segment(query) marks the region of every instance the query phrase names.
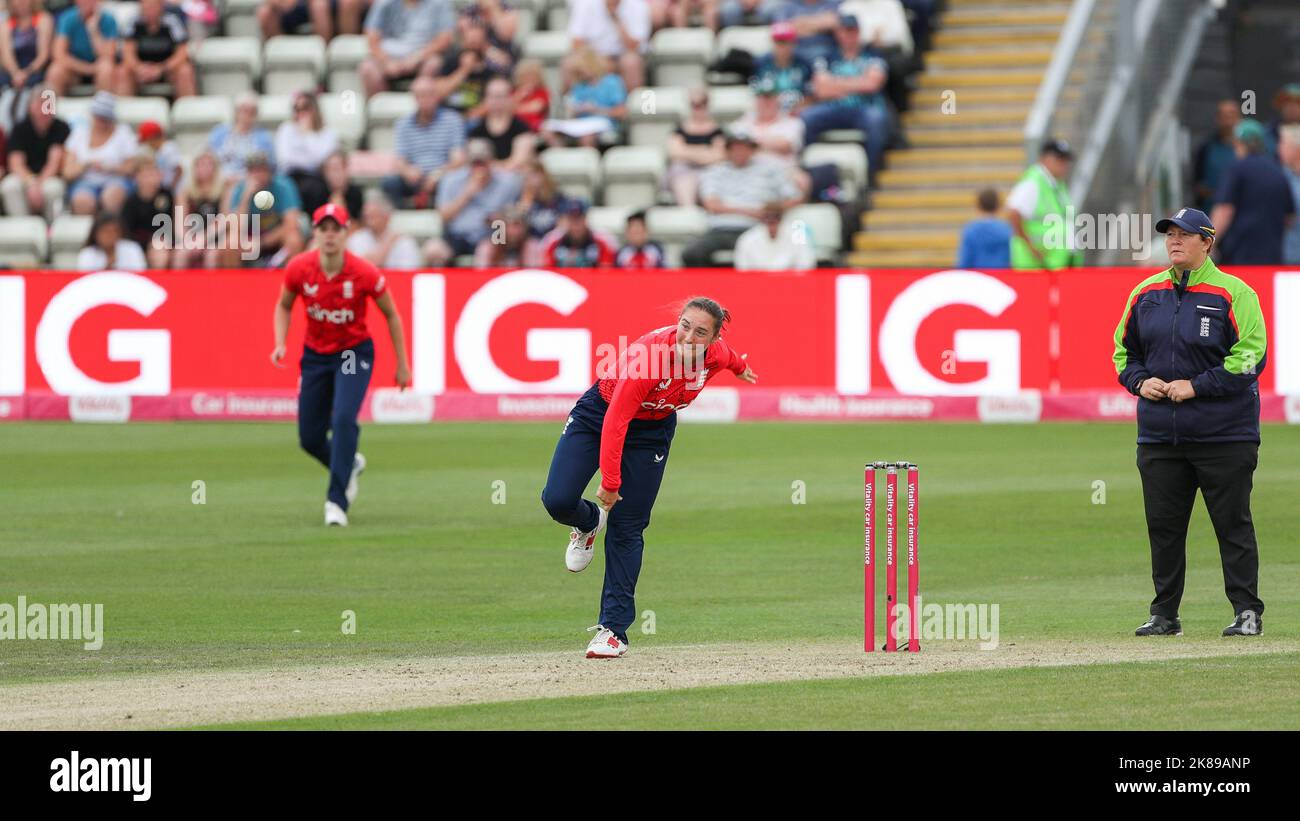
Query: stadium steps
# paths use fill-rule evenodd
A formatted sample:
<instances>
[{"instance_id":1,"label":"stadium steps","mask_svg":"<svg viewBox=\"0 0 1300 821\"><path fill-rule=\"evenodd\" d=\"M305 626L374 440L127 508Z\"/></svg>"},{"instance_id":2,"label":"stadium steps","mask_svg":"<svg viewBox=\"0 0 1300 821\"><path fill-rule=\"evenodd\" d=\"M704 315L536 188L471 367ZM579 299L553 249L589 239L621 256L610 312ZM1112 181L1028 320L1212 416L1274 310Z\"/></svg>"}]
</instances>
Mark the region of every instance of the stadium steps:
<instances>
[{"instance_id":1,"label":"stadium steps","mask_svg":"<svg viewBox=\"0 0 1300 821\"><path fill-rule=\"evenodd\" d=\"M889 152L871 198L871 209L863 214L846 261L855 266L923 266L950 267L954 262L962 226L976 216L975 201L978 190L991 187L1005 197L1026 165L1023 129L1070 6L1062 0L951 0L942 16L913 91L910 108L902 117L908 147Z\"/></svg>"}]
</instances>

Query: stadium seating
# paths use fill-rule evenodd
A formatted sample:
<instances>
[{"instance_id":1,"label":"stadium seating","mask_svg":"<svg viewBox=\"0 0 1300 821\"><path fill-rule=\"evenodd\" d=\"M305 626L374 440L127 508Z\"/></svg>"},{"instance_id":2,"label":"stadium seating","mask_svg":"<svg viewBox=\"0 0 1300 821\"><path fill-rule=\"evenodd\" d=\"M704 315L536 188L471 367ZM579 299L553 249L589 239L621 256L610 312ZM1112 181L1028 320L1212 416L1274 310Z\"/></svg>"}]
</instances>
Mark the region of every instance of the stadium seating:
<instances>
[{"instance_id":1,"label":"stadium seating","mask_svg":"<svg viewBox=\"0 0 1300 821\"><path fill-rule=\"evenodd\" d=\"M277 95L261 95L258 99L258 106L257 125L269 131L274 134L280 124L292 119L292 97L286 93Z\"/></svg>"},{"instance_id":2,"label":"stadium seating","mask_svg":"<svg viewBox=\"0 0 1300 821\"><path fill-rule=\"evenodd\" d=\"M442 220L437 211L432 209L425 210L402 210L393 212L390 223L390 229L396 233L409 235L421 246L428 240L442 237Z\"/></svg>"},{"instance_id":3,"label":"stadium seating","mask_svg":"<svg viewBox=\"0 0 1300 821\"><path fill-rule=\"evenodd\" d=\"M597 206L588 210L587 219L589 226L594 230L605 232L623 242L627 216L639 209L636 207L614 206Z\"/></svg>"},{"instance_id":4,"label":"stadium seating","mask_svg":"<svg viewBox=\"0 0 1300 821\"><path fill-rule=\"evenodd\" d=\"M267 94L286 94L301 90L315 90L321 83L325 71L326 49L324 40L318 36L283 35L270 38L265 43L263 53L263 92Z\"/></svg>"},{"instance_id":5,"label":"stadium seating","mask_svg":"<svg viewBox=\"0 0 1300 821\"><path fill-rule=\"evenodd\" d=\"M360 104L360 96L351 92L345 92L340 94L334 93L319 95L318 100L324 124L338 134L341 147L348 152L359 147L366 133L367 120L365 107Z\"/></svg>"},{"instance_id":6,"label":"stadium seating","mask_svg":"<svg viewBox=\"0 0 1300 821\"><path fill-rule=\"evenodd\" d=\"M207 95L233 95L253 89L261 77L261 50L259 40L249 37L209 37L199 46L195 59L201 93Z\"/></svg>"},{"instance_id":7,"label":"stadium seating","mask_svg":"<svg viewBox=\"0 0 1300 821\"><path fill-rule=\"evenodd\" d=\"M697 206L656 206L647 210L647 228L650 235L660 242L664 249L667 264L672 267L680 266L683 247L704 232L704 227L707 223L707 212Z\"/></svg>"},{"instance_id":8,"label":"stadium seating","mask_svg":"<svg viewBox=\"0 0 1300 821\"><path fill-rule=\"evenodd\" d=\"M523 39L522 54L524 58L537 59L543 63L545 81L548 88L553 90L552 95L556 104L561 96L553 91L561 88L560 75L560 64L570 51L571 43L569 36L562 31L535 31Z\"/></svg>"},{"instance_id":9,"label":"stadium seating","mask_svg":"<svg viewBox=\"0 0 1300 821\"><path fill-rule=\"evenodd\" d=\"M585 198L589 203L594 203L600 186L601 178L601 158L597 149L585 147L574 147L570 148L551 148L540 155L541 162L558 187L568 196Z\"/></svg>"},{"instance_id":10,"label":"stadium seating","mask_svg":"<svg viewBox=\"0 0 1300 821\"><path fill-rule=\"evenodd\" d=\"M414 98L410 93L400 92L382 92L371 97L366 106L367 117L370 124L368 147L373 151L390 151L394 149L395 138L394 134L396 122L416 110Z\"/></svg>"},{"instance_id":11,"label":"stadium seating","mask_svg":"<svg viewBox=\"0 0 1300 821\"><path fill-rule=\"evenodd\" d=\"M0 264L16 267L34 267L42 264L46 258L48 245L47 238L47 227L43 218L38 216L10 216L0 221Z\"/></svg>"},{"instance_id":12,"label":"stadium seating","mask_svg":"<svg viewBox=\"0 0 1300 821\"><path fill-rule=\"evenodd\" d=\"M805 147L801 159L803 165L808 166L823 164L833 164L838 167L842 188L853 187L846 192L853 198L867 189L868 162L865 150L860 145L816 143Z\"/></svg>"},{"instance_id":13,"label":"stadium seating","mask_svg":"<svg viewBox=\"0 0 1300 821\"><path fill-rule=\"evenodd\" d=\"M688 91L679 87L654 86L634 89L629 92L627 101L628 143L634 145L663 145L688 111Z\"/></svg>"},{"instance_id":14,"label":"stadium seating","mask_svg":"<svg viewBox=\"0 0 1300 821\"><path fill-rule=\"evenodd\" d=\"M76 259L79 252L88 240L94 220L93 216L64 214L56 218L49 229L49 250L52 269L72 269L76 267Z\"/></svg>"},{"instance_id":15,"label":"stadium seating","mask_svg":"<svg viewBox=\"0 0 1300 821\"><path fill-rule=\"evenodd\" d=\"M102 10L110 14L114 19L120 32L129 32L138 16L139 2L105 2L101 4Z\"/></svg>"},{"instance_id":16,"label":"stadium seating","mask_svg":"<svg viewBox=\"0 0 1300 821\"><path fill-rule=\"evenodd\" d=\"M709 103L710 113L720 126L724 127L754 108L754 93L747 85L738 86L721 86L709 88Z\"/></svg>"},{"instance_id":17,"label":"stadium seating","mask_svg":"<svg viewBox=\"0 0 1300 821\"><path fill-rule=\"evenodd\" d=\"M234 103L229 97L219 96L197 96L177 99L172 105L171 118L174 138L181 152L190 157L202 151L207 144L208 136L213 127L221 123L232 122L234 114Z\"/></svg>"},{"instance_id":18,"label":"stadium seating","mask_svg":"<svg viewBox=\"0 0 1300 821\"><path fill-rule=\"evenodd\" d=\"M655 202L666 167L666 158L663 148L658 146L622 146L610 148L602 158L603 204L607 206L644 207Z\"/></svg>"},{"instance_id":19,"label":"stadium seating","mask_svg":"<svg viewBox=\"0 0 1300 821\"><path fill-rule=\"evenodd\" d=\"M140 123L147 121L157 122L166 133L170 128L171 106L165 98L157 97L118 97L116 111L118 120L136 129Z\"/></svg>"},{"instance_id":20,"label":"stadium seating","mask_svg":"<svg viewBox=\"0 0 1300 821\"><path fill-rule=\"evenodd\" d=\"M652 57L656 85L688 88L703 84L705 79L705 66L714 48L714 35L708 28L664 28L653 34L650 43L650 53Z\"/></svg>"},{"instance_id":21,"label":"stadium seating","mask_svg":"<svg viewBox=\"0 0 1300 821\"><path fill-rule=\"evenodd\" d=\"M338 35L330 41L327 50L327 85L329 92L340 93L347 91L362 92L362 85L359 73L359 67L369 54L369 48L365 37L360 35Z\"/></svg>"},{"instance_id":22,"label":"stadium seating","mask_svg":"<svg viewBox=\"0 0 1300 821\"><path fill-rule=\"evenodd\" d=\"M257 8L261 5L264 0L223 0L222 19L224 31L227 36L260 38L261 34L260 27L256 17Z\"/></svg>"},{"instance_id":23,"label":"stadium seating","mask_svg":"<svg viewBox=\"0 0 1300 821\"><path fill-rule=\"evenodd\" d=\"M825 203L799 205L787 211L782 221L782 230L793 231L802 223L807 229L816 248L818 261L823 262L835 261L842 246L842 222L839 209L833 205Z\"/></svg>"}]
</instances>

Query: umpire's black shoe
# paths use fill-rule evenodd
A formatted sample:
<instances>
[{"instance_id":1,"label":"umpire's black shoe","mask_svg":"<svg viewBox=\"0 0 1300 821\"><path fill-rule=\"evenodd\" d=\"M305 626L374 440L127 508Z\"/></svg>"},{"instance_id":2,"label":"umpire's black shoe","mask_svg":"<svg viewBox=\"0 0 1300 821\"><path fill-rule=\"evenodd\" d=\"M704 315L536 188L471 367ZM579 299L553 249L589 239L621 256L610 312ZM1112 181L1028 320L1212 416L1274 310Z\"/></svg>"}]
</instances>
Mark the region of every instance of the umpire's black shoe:
<instances>
[{"instance_id":1,"label":"umpire's black shoe","mask_svg":"<svg viewBox=\"0 0 1300 821\"><path fill-rule=\"evenodd\" d=\"M1135 631L1135 636L1182 635L1181 622L1176 618L1171 620L1159 615L1152 615L1149 620Z\"/></svg>"},{"instance_id":2,"label":"umpire's black shoe","mask_svg":"<svg viewBox=\"0 0 1300 821\"><path fill-rule=\"evenodd\" d=\"M1251 610L1245 610L1237 614L1233 622L1223 630L1222 636L1247 636L1262 635L1262 617Z\"/></svg>"}]
</instances>

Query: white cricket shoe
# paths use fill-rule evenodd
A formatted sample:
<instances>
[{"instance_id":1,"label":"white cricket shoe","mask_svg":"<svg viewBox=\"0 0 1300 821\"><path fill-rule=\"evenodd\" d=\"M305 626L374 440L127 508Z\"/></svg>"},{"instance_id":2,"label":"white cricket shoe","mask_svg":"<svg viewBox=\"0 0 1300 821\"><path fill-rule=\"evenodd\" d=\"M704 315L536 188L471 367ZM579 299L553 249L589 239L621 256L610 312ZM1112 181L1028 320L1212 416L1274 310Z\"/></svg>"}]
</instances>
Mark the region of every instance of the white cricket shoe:
<instances>
[{"instance_id":1,"label":"white cricket shoe","mask_svg":"<svg viewBox=\"0 0 1300 821\"><path fill-rule=\"evenodd\" d=\"M565 558L566 567L571 572L581 572L590 564L594 556L594 546L597 535L605 528L609 512L603 507L598 505L599 514L598 523L594 530L584 533L574 528L571 532Z\"/></svg>"},{"instance_id":2,"label":"white cricket shoe","mask_svg":"<svg viewBox=\"0 0 1300 821\"><path fill-rule=\"evenodd\" d=\"M358 478L364 472L367 463L364 455L358 452L354 457L354 463L348 484L345 491L345 496L350 505L354 503L359 491L359 485Z\"/></svg>"},{"instance_id":3,"label":"white cricket shoe","mask_svg":"<svg viewBox=\"0 0 1300 821\"><path fill-rule=\"evenodd\" d=\"M324 507L324 520L326 526L339 526L344 527L348 526L348 517L346 512L339 506L335 503L326 500Z\"/></svg>"},{"instance_id":4,"label":"white cricket shoe","mask_svg":"<svg viewBox=\"0 0 1300 821\"><path fill-rule=\"evenodd\" d=\"M586 652L586 659L608 659L621 657L626 653L627 645L616 637L612 631L602 625L597 625L589 628L588 632L596 631L596 636L589 642Z\"/></svg>"}]
</instances>

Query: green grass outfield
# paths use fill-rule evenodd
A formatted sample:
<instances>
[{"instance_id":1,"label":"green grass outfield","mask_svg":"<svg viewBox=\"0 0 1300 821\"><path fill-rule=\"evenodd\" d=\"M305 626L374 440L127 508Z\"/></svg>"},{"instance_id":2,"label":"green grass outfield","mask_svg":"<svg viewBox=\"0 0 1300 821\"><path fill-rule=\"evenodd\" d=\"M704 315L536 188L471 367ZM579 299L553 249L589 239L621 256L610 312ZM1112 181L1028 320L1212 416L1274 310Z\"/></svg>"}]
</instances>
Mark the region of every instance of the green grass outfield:
<instances>
[{"instance_id":1,"label":"green grass outfield","mask_svg":"<svg viewBox=\"0 0 1300 821\"><path fill-rule=\"evenodd\" d=\"M1216 658L1142 662L1132 631L1144 618L1151 591L1132 424L766 424L680 425L651 527L637 605L654 613L654 634L631 630L632 653L681 645L760 643L861 648L862 462L903 457L921 463L921 569L926 602L998 603L1003 644L1045 641L1085 648L1103 663L1110 647L1124 663L1066 667L951 671L908 676L756 684L582 698L583 707L637 727L900 726L910 705L925 705L926 726L1098 727L1153 727L1300 726L1300 682L1287 672L1299 664L1300 545L1300 427L1266 426L1254 497L1267 632L1251 649L1280 651L1240 657L1216 635L1231 618L1209 520L1198 500L1189 537L1189 573L1182 615L1188 640L1216 639ZM550 522L537 500L560 424L451 424L364 427L361 442L370 463L348 530L325 530L320 521L326 473L296 448L294 427L282 424L132 424L121 426L9 423L0 426L0 602L103 602L107 635L102 650L90 653L74 642L0 641L0 713L5 713L6 687L46 682L548 651L581 652L596 617L603 559L578 576L562 569L566 530ZM575 698L301 719L280 727L570 727ZM1221 709L1250 680L1260 717ZM1163 682L1179 694L1179 709L1143 710ZM340 631L343 610L357 613L356 635ZM206 504L192 504L194 481L205 482ZM1103 699L1113 713L1103 717L1093 705ZM800 482L807 503L791 503Z\"/></svg>"}]
</instances>

